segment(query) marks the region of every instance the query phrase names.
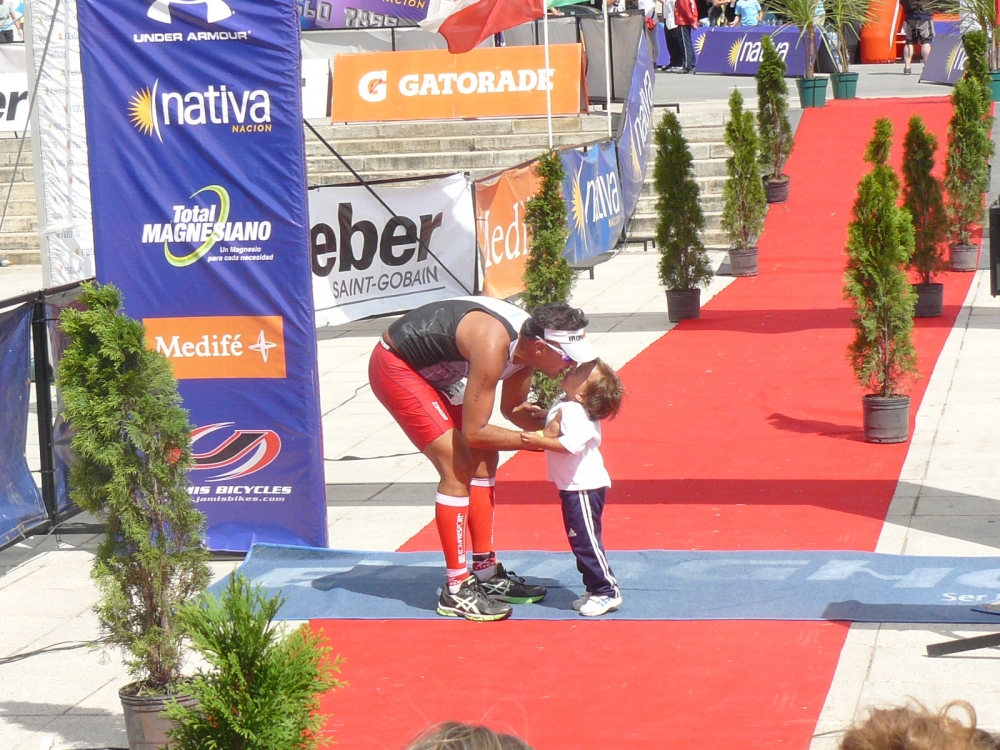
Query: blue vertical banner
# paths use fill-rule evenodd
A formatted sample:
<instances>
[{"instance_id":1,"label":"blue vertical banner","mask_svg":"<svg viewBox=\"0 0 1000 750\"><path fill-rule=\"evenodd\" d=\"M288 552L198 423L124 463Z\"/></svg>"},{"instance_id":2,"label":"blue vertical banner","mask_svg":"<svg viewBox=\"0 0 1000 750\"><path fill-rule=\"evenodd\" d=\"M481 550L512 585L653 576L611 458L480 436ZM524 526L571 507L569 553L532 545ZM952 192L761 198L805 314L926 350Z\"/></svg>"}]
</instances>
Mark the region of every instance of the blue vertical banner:
<instances>
[{"instance_id":1,"label":"blue vertical banner","mask_svg":"<svg viewBox=\"0 0 1000 750\"><path fill-rule=\"evenodd\" d=\"M570 233L563 255L571 264L608 252L615 246L624 226L624 218L615 142L613 140L592 145L585 154L571 149L560 153L565 173L562 188L567 205Z\"/></svg>"},{"instance_id":2,"label":"blue vertical banner","mask_svg":"<svg viewBox=\"0 0 1000 750\"><path fill-rule=\"evenodd\" d=\"M81 57L92 191L97 278L123 290L126 313L144 322L148 345L169 357L194 428L192 439L196 466L189 476L191 496L207 517L210 548L242 552L258 541L315 546L326 545L325 487L308 235L305 153L301 110L299 24L295 0L260 2L249 0L79 0Z\"/></svg>"},{"instance_id":3,"label":"blue vertical banner","mask_svg":"<svg viewBox=\"0 0 1000 750\"><path fill-rule=\"evenodd\" d=\"M30 472L25 453L29 413L30 385L30 357L32 304L25 304L0 315L0 422L4 427L4 436L0 443L0 545L4 545L23 535L26 531L45 522L47 517L41 494Z\"/></svg>"},{"instance_id":4,"label":"blue vertical banner","mask_svg":"<svg viewBox=\"0 0 1000 750\"><path fill-rule=\"evenodd\" d=\"M617 140L624 217L629 218L636 208L647 173L652 135L653 89L655 78L655 72L647 41L646 35L641 35L632 79L626 100Z\"/></svg>"}]
</instances>

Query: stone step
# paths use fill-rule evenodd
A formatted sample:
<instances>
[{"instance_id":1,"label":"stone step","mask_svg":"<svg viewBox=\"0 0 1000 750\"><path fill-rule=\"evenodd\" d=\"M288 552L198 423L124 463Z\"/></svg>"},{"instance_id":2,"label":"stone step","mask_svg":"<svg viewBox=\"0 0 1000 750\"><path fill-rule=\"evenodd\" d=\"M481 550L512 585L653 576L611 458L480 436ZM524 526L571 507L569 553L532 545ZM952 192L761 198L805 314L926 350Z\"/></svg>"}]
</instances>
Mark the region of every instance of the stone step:
<instances>
[{"instance_id":1,"label":"stone step","mask_svg":"<svg viewBox=\"0 0 1000 750\"><path fill-rule=\"evenodd\" d=\"M546 118L491 119L456 121L436 121L323 125L319 126L313 123L317 130L325 139L348 138L358 139L375 138L408 138L451 137L461 135L498 135L524 133L547 133ZM552 132L607 132L607 117L590 115L582 117L552 117ZM306 133L307 140L315 140L315 136L307 128Z\"/></svg>"},{"instance_id":2,"label":"stone step","mask_svg":"<svg viewBox=\"0 0 1000 750\"><path fill-rule=\"evenodd\" d=\"M8 207L8 213L3 223L2 230L5 234L9 232L17 233L28 232L37 232L37 217L34 213L34 205L32 205L32 213L29 215L16 215ZM2 209L2 204L0 204L0 209Z\"/></svg>"},{"instance_id":3,"label":"stone step","mask_svg":"<svg viewBox=\"0 0 1000 750\"><path fill-rule=\"evenodd\" d=\"M543 152L536 148L498 151L449 152L412 154L406 153L382 154L352 157L346 161L357 171L377 173L403 171L418 173L446 171L466 171L476 169L491 169L495 171L539 157ZM309 176L348 172L342 162L332 156L318 157L309 160Z\"/></svg>"},{"instance_id":4,"label":"stone step","mask_svg":"<svg viewBox=\"0 0 1000 750\"><path fill-rule=\"evenodd\" d=\"M32 166L27 166L21 165L16 169L12 166L0 166L0 190L5 198L6 196L6 186L11 180L12 175L15 175L15 182L34 182L34 171Z\"/></svg>"},{"instance_id":5,"label":"stone step","mask_svg":"<svg viewBox=\"0 0 1000 750\"><path fill-rule=\"evenodd\" d=\"M26 143L24 151L20 155L20 159L18 162L18 154L16 149L8 152L0 152L0 166L11 166L17 163L21 166L31 166L33 163L33 155L31 149L30 143Z\"/></svg>"},{"instance_id":6,"label":"stone step","mask_svg":"<svg viewBox=\"0 0 1000 750\"><path fill-rule=\"evenodd\" d=\"M28 250L33 250L37 253L39 246L39 238L37 232L9 232L5 231L0 234L0 253L5 251Z\"/></svg>"},{"instance_id":7,"label":"stone step","mask_svg":"<svg viewBox=\"0 0 1000 750\"><path fill-rule=\"evenodd\" d=\"M22 265L37 265L41 263L40 251L37 247L33 249L15 250L0 249L0 259L5 259L10 261L11 265L15 266Z\"/></svg>"},{"instance_id":8,"label":"stone step","mask_svg":"<svg viewBox=\"0 0 1000 750\"><path fill-rule=\"evenodd\" d=\"M442 152L477 152L534 149L541 151L548 148L547 135L541 134L489 135L485 136L461 135L452 137L401 139L390 138L376 139L339 139L329 142L344 157L356 155L437 153ZM561 132L553 134L554 146L573 146L595 139L591 138L583 139L580 132ZM328 148L317 140L307 142L307 157L310 161L315 158L334 157Z\"/></svg>"}]
</instances>

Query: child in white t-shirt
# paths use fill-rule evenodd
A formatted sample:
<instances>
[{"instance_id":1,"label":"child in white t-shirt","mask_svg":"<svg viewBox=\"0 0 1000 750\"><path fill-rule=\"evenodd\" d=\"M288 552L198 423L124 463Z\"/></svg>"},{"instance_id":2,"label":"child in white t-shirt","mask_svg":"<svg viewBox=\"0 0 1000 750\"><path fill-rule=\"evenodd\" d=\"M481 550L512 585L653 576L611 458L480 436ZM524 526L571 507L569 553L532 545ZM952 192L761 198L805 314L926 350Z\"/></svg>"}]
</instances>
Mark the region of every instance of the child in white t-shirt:
<instances>
[{"instance_id":1,"label":"child in white t-shirt","mask_svg":"<svg viewBox=\"0 0 1000 750\"><path fill-rule=\"evenodd\" d=\"M605 492L612 484L599 449L601 442L601 420L614 418L619 412L624 392L620 379L612 368L601 360L579 365L560 382L565 393L548 411L546 431L521 433L524 448L545 450L549 479L554 482L560 491L564 524L569 542L587 590L572 606L584 616L598 616L617 609L623 601L617 582L608 562L601 537L601 517L605 501Z\"/></svg>"}]
</instances>

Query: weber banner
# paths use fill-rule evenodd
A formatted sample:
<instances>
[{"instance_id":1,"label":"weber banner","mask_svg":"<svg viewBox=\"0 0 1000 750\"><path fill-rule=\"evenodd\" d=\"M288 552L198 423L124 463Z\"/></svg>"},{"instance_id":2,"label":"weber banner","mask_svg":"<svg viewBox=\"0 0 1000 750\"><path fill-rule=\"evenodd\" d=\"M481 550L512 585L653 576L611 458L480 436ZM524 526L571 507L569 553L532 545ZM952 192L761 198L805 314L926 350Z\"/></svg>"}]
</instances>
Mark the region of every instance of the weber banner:
<instances>
[{"instance_id":1,"label":"weber banner","mask_svg":"<svg viewBox=\"0 0 1000 750\"><path fill-rule=\"evenodd\" d=\"M533 161L531 164L506 170L500 175L475 183L476 230L483 273L482 294L504 300L525 290L523 275L531 238L525 219L525 205L538 191L541 185Z\"/></svg>"},{"instance_id":2,"label":"weber banner","mask_svg":"<svg viewBox=\"0 0 1000 750\"><path fill-rule=\"evenodd\" d=\"M618 158L621 176L623 213L626 218L631 216L637 205L647 172L652 136L653 86L655 79L655 73L645 34L639 37L639 46L631 84L625 104L625 115L622 119L618 136Z\"/></svg>"},{"instance_id":3,"label":"weber banner","mask_svg":"<svg viewBox=\"0 0 1000 750\"><path fill-rule=\"evenodd\" d=\"M572 264L610 251L616 244L624 225L622 194L619 181L615 142L609 141L592 146L587 153L565 151L560 153L566 175L563 182L563 194L567 205L570 233L563 255Z\"/></svg>"},{"instance_id":4,"label":"weber banner","mask_svg":"<svg viewBox=\"0 0 1000 750\"><path fill-rule=\"evenodd\" d=\"M30 383L30 355L32 304L26 304L0 314L0 423L4 436L0 443L0 545L4 545L28 530L44 522L47 517L41 494L30 472L25 453L29 413Z\"/></svg>"},{"instance_id":5,"label":"weber banner","mask_svg":"<svg viewBox=\"0 0 1000 750\"><path fill-rule=\"evenodd\" d=\"M473 293L475 266L475 239L471 187L463 173L418 186L377 185L373 188L399 219L393 217L365 187L357 185L319 187L309 190L310 244L317 325L334 325L370 316L412 309L425 303Z\"/></svg>"},{"instance_id":6,"label":"weber banner","mask_svg":"<svg viewBox=\"0 0 1000 750\"><path fill-rule=\"evenodd\" d=\"M190 475L192 497L207 517L211 549L243 551L256 541L326 546L325 493L314 323L309 272L306 179L299 70L299 28L294 1L210 0L203 2L80 0L81 54L91 175L98 279L123 289L126 313L145 322L148 345L170 358L195 429L192 435L196 466Z\"/></svg>"}]
</instances>

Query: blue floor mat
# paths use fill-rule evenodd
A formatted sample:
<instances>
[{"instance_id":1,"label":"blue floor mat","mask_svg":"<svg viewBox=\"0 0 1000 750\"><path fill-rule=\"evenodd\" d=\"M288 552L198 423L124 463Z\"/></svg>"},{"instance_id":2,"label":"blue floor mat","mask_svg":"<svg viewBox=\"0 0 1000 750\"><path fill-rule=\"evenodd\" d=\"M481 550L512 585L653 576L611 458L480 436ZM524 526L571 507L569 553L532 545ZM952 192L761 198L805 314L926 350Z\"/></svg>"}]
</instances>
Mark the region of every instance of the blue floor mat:
<instances>
[{"instance_id":1,"label":"blue floor mat","mask_svg":"<svg viewBox=\"0 0 1000 750\"><path fill-rule=\"evenodd\" d=\"M698 551L610 551L608 556L624 595L623 608L605 617L629 620L819 620L910 623L986 623L1000 625L1000 615L973 611L974 606L1000 601L1000 558L981 557L969 558L901 556L843 551ZM257 544L239 569L243 574L286 598L279 619L407 619L436 618L437 599L445 575L441 553L388 553L358 552ZM546 620L577 619L571 603L584 589L571 553L519 551L499 555L507 569L550 588L548 596L540 603L515 607L516 618Z\"/></svg>"}]
</instances>

